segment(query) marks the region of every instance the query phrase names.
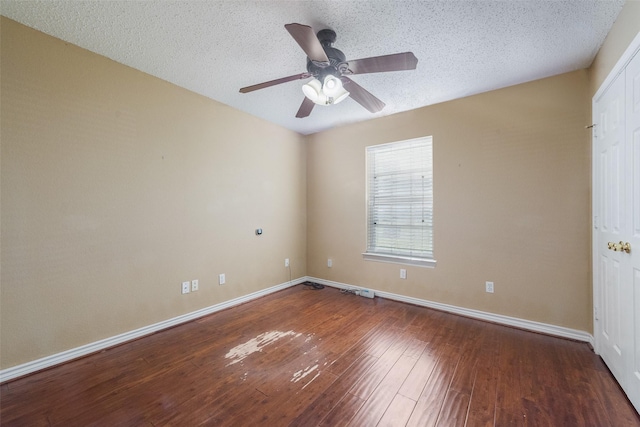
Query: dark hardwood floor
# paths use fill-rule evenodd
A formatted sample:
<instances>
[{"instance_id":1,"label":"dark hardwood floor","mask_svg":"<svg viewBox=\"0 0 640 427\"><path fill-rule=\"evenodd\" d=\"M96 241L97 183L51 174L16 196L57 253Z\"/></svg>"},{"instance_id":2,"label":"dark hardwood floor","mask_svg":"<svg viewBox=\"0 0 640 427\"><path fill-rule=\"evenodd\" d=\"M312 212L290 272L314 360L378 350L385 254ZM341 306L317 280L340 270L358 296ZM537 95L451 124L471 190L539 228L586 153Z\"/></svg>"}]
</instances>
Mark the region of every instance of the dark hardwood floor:
<instances>
[{"instance_id":1,"label":"dark hardwood floor","mask_svg":"<svg viewBox=\"0 0 640 427\"><path fill-rule=\"evenodd\" d=\"M36 374L0 385L0 421L3 426L128 426L193 425L252 426L566 426L640 426L639 417L602 362L586 344L523 331L388 300L362 298L331 289L316 290L299 285L265 297Z\"/></svg>"}]
</instances>

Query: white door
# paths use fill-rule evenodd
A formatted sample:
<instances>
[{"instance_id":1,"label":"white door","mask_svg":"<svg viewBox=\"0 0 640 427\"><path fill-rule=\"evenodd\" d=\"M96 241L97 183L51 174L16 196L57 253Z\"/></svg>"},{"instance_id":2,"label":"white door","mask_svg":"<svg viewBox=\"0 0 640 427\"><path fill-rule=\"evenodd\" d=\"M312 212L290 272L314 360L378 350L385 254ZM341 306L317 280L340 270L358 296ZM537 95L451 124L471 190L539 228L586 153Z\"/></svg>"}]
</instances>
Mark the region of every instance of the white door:
<instances>
[{"instance_id":1,"label":"white door","mask_svg":"<svg viewBox=\"0 0 640 427\"><path fill-rule=\"evenodd\" d=\"M632 54L618 75L602 94L598 93L594 99L593 112L595 127L593 135L593 191L594 231L593 235L594 253L594 319L595 347L635 407L640 413L640 55Z\"/></svg>"},{"instance_id":2,"label":"white door","mask_svg":"<svg viewBox=\"0 0 640 427\"><path fill-rule=\"evenodd\" d=\"M609 250L609 242L618 242L623 239L625 214L623 206L624 200L625 118L625 73L619 75L596 104L594 111L594 173L597 178L594 184L593 196L598 208L594 213L599 220L594 231L595 248L594 270L598 270L599 292L599 303L596 307L596 330L598 350L616 378L622 384L624 368L624 359L628 350L625 344L623 325L627 314L625 308L625 292L628 293L629 282L625 283L622 269L625 259L624 252Z\"/></svg>"},{"instance_id":3,"label":"white door","mask_svg":"<svg viewBox=\"0 0 640 427\"><path fill-rule=\"evenodd\" d=\"M628 221L630 230L629 237L631 252L627 256L629 260L629 278L632 283L632 295L630 299L632 314L632 341L629 382L625 390L636 408L640 413L640 53L636 53L626 68L627 103L626 108L626 132L627 150L626 163L627 197Z\"/></svg>"}]
</instances>

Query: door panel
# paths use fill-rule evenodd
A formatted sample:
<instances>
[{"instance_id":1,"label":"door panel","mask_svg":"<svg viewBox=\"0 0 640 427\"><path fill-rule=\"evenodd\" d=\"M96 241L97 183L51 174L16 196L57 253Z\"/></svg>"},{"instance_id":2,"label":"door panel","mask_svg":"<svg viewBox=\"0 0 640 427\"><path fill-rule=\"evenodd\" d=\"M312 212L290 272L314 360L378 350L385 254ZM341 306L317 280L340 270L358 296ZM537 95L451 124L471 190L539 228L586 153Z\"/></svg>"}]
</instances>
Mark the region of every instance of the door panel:
<instances>
[{"instance_id":1,"label":"door panel","mask_svg":"<svg viewBox=\"0 0 640 427\"><path fill-rule=\"evenodd\" d=\"M632 368L633 374L631 381L632 394L635 394L636 408L640 398L638 394L639 391L638 386L640 383L640 307L640 269L634 268L633 272L634 308L633 315L634 313L634 345L633 364Z\"/></svg>"},{"instance_id":2,"label":"door panel","mask_svg":"<svg viewBox=\"0 0 640 427\"><path fill-rule=\"evenodd\" d=\"M632 158L633 178L632 182L633 186L632 195L632 214L633 218L632 219L633 229L632 231L634 239L640 239L640 163L640 129L637 129L633 134L633 147L632 149L633 153Z\"/></svg>"},{"instance_id":3,"label":"door panel","mask_svg":"<svg viewBox=\"0 0 640 427\"><path fill-rule=\"evenodd\" d=\"M594 130L593 135L593 248L594 308L594 348L602 357L636 409L640 414L640 52L640 32L606 80L607 85L597 92L593 105Z\"/></svg>"},{"instance_id":4,"label":"door panel","mask_svg":"<svg viewBox=\"0 0 640 427\"><path fill-rule=\"evenodd\" d=\"M624 321L626 314L624 270L624 259L622 252L609 250L608 242L619 242L624 231L626 220L623 206L625 185L625 148L624 144L625 132L625 75L621 74L613 83L596 105L598 111L594 111L594 116L598 118L595 134L594 155L599 156L600 162L594 162L595 176L599 177L599 185L594 185L594 198L597 202L598 212L601 222L599 229L594 230L594 238L599 260L600 296L598 304L600 312L595 326L598 337L598 350L614 375L622 385L624 378L624 368L628 350L628 342L625 342Z\"/></svg>"},{"instance_id":5,"label":"door panel","mask_svg":"<svg viewBox=\"0 0 640 427\"><path fill-rule=\"evenodd\" d=\"M620 293L621 289L620 278L620 263L615 260L611 260L610 265L612 266L608 270L607 280L605 288L607 301L606 312L608 321L609 329L606 333L614 352L611 356L614 358L619 358L622 356L621 327L621 309L620 305L621 297Z\"/></svg>"},{"instance_id":6,"label":"door panel","mask_svg":"<svg viewBox=\"0 0 640 427\"><path fill-rule=\"evenodd\" d=\"M609 310L603 307L610 307L609 297L609 293L607 288L609 272L609 259L604 256L600 256L599 271L599 283L603 286L600 286L600 296L599 300L603 309L600 310L600 315L599 319L600 323L600 331L603 341L598 342L605 344L612 342L611 334L611 330L609 316L608 317Z\"/></svg>"},{"instance_id":7,"label":"door panel","mask_svg":"<svg viewBox=\"0 0 640 427\"><path fill-rule=\"evenodd\" d=\"M625 389L628 396L636 408L640 411L640 53L636 53L629 63L626 68L627 103L626 108L626 136L628 156L626 160L627 200L625 208L628 213L627 220L629 224L627 238L622 240L631 244L631 252L625 256L628 260L629 280L632 284L632 300L629 326L632 352L630 356L629 367L627 374L628 382Z\"/></svg>"}]
</instances>

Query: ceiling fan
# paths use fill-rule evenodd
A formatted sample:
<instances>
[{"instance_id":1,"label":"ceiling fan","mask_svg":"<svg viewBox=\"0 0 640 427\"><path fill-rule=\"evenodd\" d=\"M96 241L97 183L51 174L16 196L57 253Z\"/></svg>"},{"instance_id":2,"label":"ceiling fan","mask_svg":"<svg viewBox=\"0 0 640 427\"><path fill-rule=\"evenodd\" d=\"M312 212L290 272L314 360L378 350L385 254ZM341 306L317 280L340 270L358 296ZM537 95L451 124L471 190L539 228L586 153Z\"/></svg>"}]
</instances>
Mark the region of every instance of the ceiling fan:
<instances>
[{"instance_id":1,"label":"ceiling fan","mask_svg":"<svg viewBox=\"0 0 640 427\"><path fill-rule=\"evenodd\" d=\"M296 115L297 119L309 116L315 105L329 105L336 104L349 96L373 114L384 109L384 103L348 77L348 75L407 70L412 70L416 68L418 60L412 52L407 52L347 61L343 52L331 46L336 41L336 33L329 29L324 29L315 34L310 26L294 23L284 26L307 55L307 72L277 79L242 88L240 92L245 93L292 81L314 77L311 81L302 86L305 97Z\"/></svg>"}]
</instances>

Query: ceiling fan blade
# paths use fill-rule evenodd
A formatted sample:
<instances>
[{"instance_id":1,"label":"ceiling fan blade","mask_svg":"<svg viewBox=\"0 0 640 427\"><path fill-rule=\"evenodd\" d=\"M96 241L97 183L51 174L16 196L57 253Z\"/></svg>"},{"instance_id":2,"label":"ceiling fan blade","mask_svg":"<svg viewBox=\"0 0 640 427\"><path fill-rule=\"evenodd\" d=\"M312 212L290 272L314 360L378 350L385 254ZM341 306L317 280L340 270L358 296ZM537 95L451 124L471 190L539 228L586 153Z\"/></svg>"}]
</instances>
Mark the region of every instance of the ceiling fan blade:
<instances>
[{"instance_id":1,"label":"ceiling fan blade","mask_svg":"<svg viewBox=\"0 0 640 427\"><path fill-rule=\"evenodd\" d=\"M372 113L380 112L386 104L380 100L352 80L345 76L341 76L341 80L345 89L350 92L351 97L365 108Z\"/></svg>"},{"instance_id":2,"label":"ceiling fan blade","mask_svg":"<svg viewBox=\"0 0 640 427\"><path fill-rule=\"evenodd\" d=\"M245 93L265 88L287 82L307 78L312 76L308 73L302 73L300 74L294 75L273 80L254 85L242 88L240 90L241 93Z\"/></svg>"},{"instance_id":3,"label":"ceiling fan blade","mask_svg":"<svg viewBox=\"0 0 640 427\"><path fill-rule=\"evenodd\" d=\"M309 116L315 105L315 103L305 96L305 97L295 117L298 118L303 118Z\"/></svg>"},{"instance_id":4,"label":"ceiling fan blade","mask_svg":"<svg viewBox=\"0 0 640 427\"><path fill-rule=\"evenodd\" d=\"M294 23L290 24L286 24L285 27L306 54L308 58L317 63L329 65L329 60L322 46L313 30L310 26Z\"/></svg>"},{"instance_id":5,"label":"ceiling fan blade","mask_svg":"<svg viewBox=\"0 0 640 427\"><path fill-rule=\"evenodd\" d=\"M416 68L418 60L412 52L401 53L353 60L348 61L348 73L353 74L359 74L394 71L408 70L412 70Z\"/></svg>"}]
</instances>

